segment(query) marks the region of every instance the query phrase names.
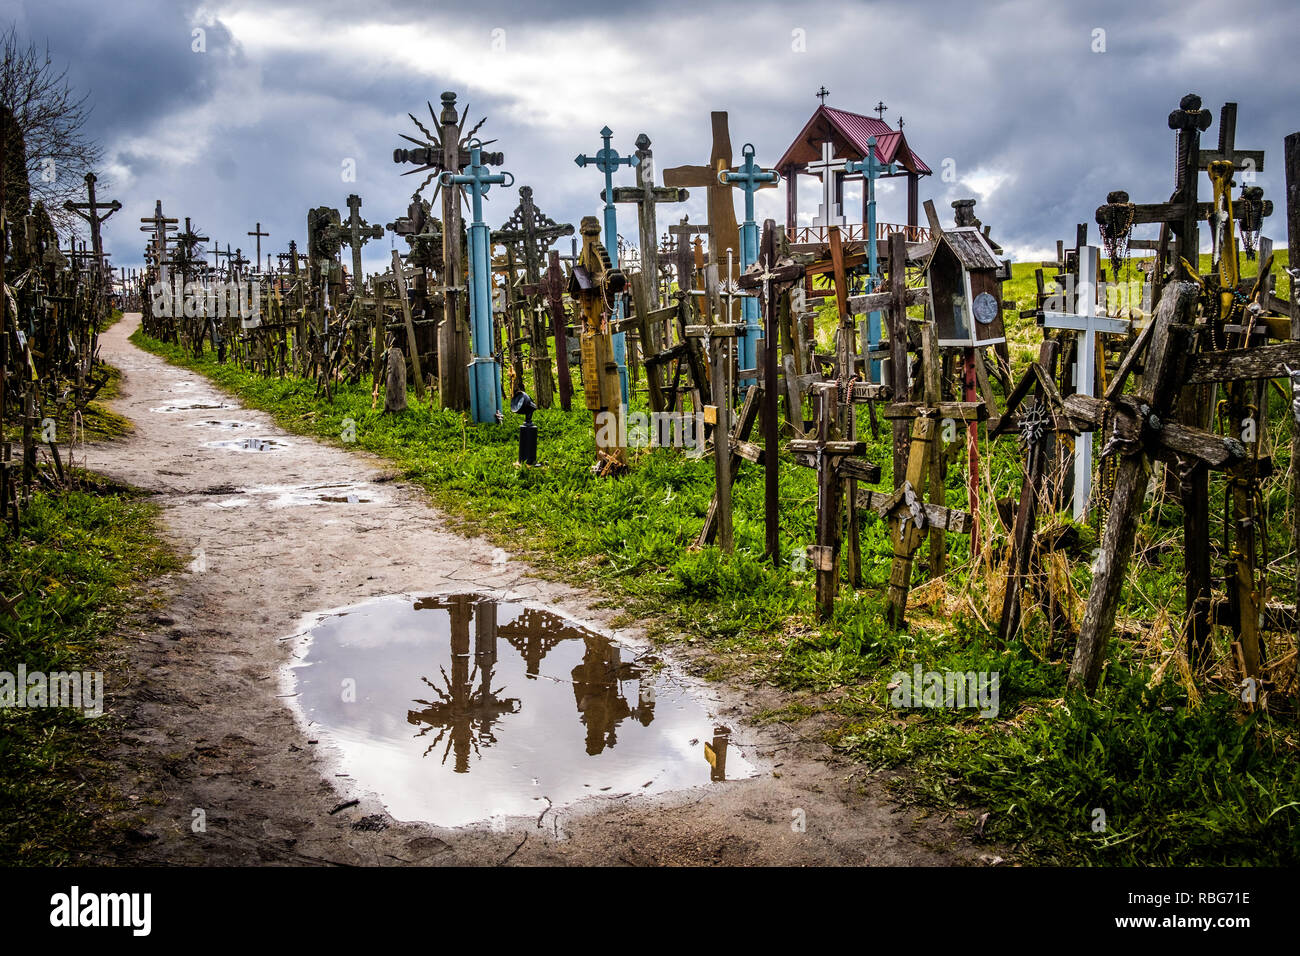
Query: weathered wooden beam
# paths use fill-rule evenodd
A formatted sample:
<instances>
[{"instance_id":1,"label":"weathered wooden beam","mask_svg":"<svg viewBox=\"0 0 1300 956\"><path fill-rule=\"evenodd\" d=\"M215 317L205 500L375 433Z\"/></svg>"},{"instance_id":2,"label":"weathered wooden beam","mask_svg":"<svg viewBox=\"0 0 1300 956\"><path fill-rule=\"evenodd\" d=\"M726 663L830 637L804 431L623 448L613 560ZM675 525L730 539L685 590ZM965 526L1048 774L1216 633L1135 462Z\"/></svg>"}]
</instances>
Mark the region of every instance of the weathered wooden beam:
<instances>
[{"instance_id":1,"label":"weathered wooden beam","mask_svg":"<svg viewBox=\"0 0 1300 956\"><path fill-rule=\"evenodd\" d=\"M1300 341L1271 345L1200 353L1192 362L1189 369L1186 384L1193 385L1243 380L1288 377L1287 367L1300 368Z\"/></svg>"}]
</instances>

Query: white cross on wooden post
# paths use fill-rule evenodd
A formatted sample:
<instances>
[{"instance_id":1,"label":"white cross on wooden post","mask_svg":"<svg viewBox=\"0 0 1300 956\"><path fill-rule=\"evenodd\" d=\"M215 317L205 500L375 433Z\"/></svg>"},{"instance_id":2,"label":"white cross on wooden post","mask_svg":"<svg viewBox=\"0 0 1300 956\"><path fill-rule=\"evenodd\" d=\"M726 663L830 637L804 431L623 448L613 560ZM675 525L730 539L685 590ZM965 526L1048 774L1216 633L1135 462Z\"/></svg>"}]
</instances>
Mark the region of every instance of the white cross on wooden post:
<instances>
[{"instance_id":1,"label":"white cross on wooden post","mask_svg":"<svg viewBox=\"0 0 1300 956\"><path fill-rule=\"evenodd\" d=\"M833 158L833 144L828 140L822 143L822 159L806 164L807 173L820 175L822 179L822 187L823 199L814 225L826 227L845 224L845 219L836 200L836 186L847 165L847 160Z\"/></svg>"},{"instance_id":2,"label":"white cross on wooden post","mask_svg":"<svg viewBox=\"0 0 1300 956\"><path fill-rule=\"evenodd\" d=\"M1130 320L1111 318L1098 310L1096 285L1100 250L1094 246L1081 246L1078 252L1078 272L1075 283L1075 309L1073 313L1043 311L1042 322L1045 328L1074 330L1078 340L1075 368L1075 385L1077 393L1093 397L1096 371L1095 335L1100 334L1127 334L1130 330ZM1092 434L1086 433L1076 437L1074 459L1073 516L1076 521L1082 521L1088 510L1092 469Z\"/></svg>"}]
</instances>

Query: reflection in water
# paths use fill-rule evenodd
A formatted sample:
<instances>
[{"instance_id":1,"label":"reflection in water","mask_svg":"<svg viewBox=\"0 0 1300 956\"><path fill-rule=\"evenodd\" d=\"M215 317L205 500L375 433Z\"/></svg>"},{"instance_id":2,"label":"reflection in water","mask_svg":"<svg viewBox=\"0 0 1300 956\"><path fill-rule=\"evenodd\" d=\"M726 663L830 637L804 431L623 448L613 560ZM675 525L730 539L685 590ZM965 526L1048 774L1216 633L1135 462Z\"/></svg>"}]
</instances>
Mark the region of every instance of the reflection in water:
<instances>
[{"instance_id":1,"label":"reflection in water","mask_svg":"<svg viewBox=\"0 0 1300 956\"><path fill-rule=\"evenodd\" d=\"M362 786L380 793L393 816L457 826L499 814L537 813L543 797L558 805L595 793L651 793L725 779L751 775L752 767L733 751L730 769L717 753L719 738L707 712L667 675L650 673L614 642L543 609L466 594L408 601L382 598L327 617L312 629L303 662L294 669L302 712L330 736L348 770ZM351 685L356 694L339 693Z\"/></svg>"}]
</instances>

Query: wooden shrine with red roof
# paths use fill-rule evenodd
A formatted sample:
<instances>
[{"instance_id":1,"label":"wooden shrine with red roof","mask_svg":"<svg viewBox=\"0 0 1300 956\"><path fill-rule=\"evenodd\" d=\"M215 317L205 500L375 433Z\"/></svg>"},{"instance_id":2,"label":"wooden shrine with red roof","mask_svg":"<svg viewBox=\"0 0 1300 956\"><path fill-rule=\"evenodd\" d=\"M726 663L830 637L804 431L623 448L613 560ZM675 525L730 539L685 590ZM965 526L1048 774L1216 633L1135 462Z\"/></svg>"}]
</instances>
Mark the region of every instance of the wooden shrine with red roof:
<instances>
[{"instance_id":1,"label":"wooden shrine with red roof","mask_svg":"<svg viewBox=\"0 0 1300 956\"><path fill-rule=\"evenodd\" d=\"M865 160L869 139L874 136L876 158L883 164L897 164L898 172L886 175L906 176L908 187L907 224L877 223L878 240L893 232L904 231L909 242L929 239L929 230L918 226L920 177L932 174L932 170L910 147L901 129L892 129L882 119L825 106L823 89L823 101L775 166L786 183L787 211L787 233L795 244L827 243L827 226L839 225L847 241L862 241L865 237L867 191L863 189L863 208L860 223L848 223L843 208L844 182L860 179L861 174L845 174L844 167L847 162ZM811 228L797 225L797 179L798 175L814 175L822 182L823 201ZM882 103L877 107L882 116L886 108Z\"/></svg>"}]
</instances>

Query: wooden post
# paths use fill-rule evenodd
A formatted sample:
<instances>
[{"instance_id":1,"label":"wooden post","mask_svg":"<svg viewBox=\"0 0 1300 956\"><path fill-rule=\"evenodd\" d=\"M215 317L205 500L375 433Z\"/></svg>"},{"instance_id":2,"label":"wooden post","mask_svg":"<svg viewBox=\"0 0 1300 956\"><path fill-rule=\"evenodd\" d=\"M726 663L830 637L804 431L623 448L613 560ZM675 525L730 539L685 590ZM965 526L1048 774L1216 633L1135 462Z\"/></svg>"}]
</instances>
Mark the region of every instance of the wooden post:
<instances>
[{"instance_id":1,"label":"wooden post","mask_svg":"<svg viewBox=\"0 0 1300 956\"><path fill-rule=\"evenodd\" d=\"M424 401L424 384L419 354L408 296L405 278L399 252L395 248L392 252L392 264L395 285L404 320L408 347L410 354L416 394L418 399Z\"/></svg>"},{"instance_id":2,"label":"wooden post","mask_svg":"<svg viewBox=\"0 0 1300 956\"><path fill-rule=\"evenodd\" d=\"M763 464L763 449L748 440L757 418L762 401L762 385L753 385L748 389L739 414L730 435L728 464L729 486L735 482L742 461L750 461L756 464ZM695 548L701 548L712 542L717 535L719 524L719 498L716 492L706 512L703 526L695 544ZM718 442L718 433L715 427L714 442Z\"/></svg>"},{"instance_id":3,"label":"wooden post","mask_svg":"<svg viewBox=\"0 0 1300 956\"><path fill-rule=\"evenodd\" d=\"M905 271L906 265L906 241L902 233L891 233L888 242L888 257L891 299L888 316L890 342L890 381L892 400L897 403L906 402L909 397L909 382L906 291ZM893 453L893 483L895 488L902 486L908 455L908 426L905 421L895 420L892 425L894 442Z\"/></svg>"},{"instance_id":4,"label":"wooden post","mask_svg":"<svg viewBox=\"0 0 1300 956\"><path fill-rule=\"evenodd\" d=\"M732 470L730 459L730 409L731 345L734 338L734 329L726 324L713 328L712 340L714 387L715 397L713 431L717 507L716 516L718 547L729 554L734 550L733 537L731 484Z\"/></svg>"},{"instance_id":5,"label":"wooden post","mask_svg":"<svg viewBox=\"0 0 1300 956\"><path fill-rule=\"evenodd\" d=\"M1289 308L1291 340L1300 343L1300 282L1297 282L1295 270L1300 270L1300 132L1295 132L1285 137L1284 148L1288 240ZM1292 418L1293 431L1291 455L1292 549L1297 561L1300 566L1300 429ZM1297 618L1300 621L1300 572L1296 572L1292 595L1296 602ZM1295 671L1300 678L1300 656L1298 656Z\"/></svg>"},{"instance_id":6,"label":"wooden post","mask_svg":"<svg viewBox=\"0 0 1300 956\"><path fill-rule=\"evenodd\" d=\"M834 461L822 461L818 469L818 505L816 527L816 546L811 552L816 573L816 601L820 618L824 620L831 618L840 575L842 483ZM820 447L838 439L838 387L836 383L817 383L813 388L813 395L816 406L816 440Z\"/></svg>"}]
</instances>

